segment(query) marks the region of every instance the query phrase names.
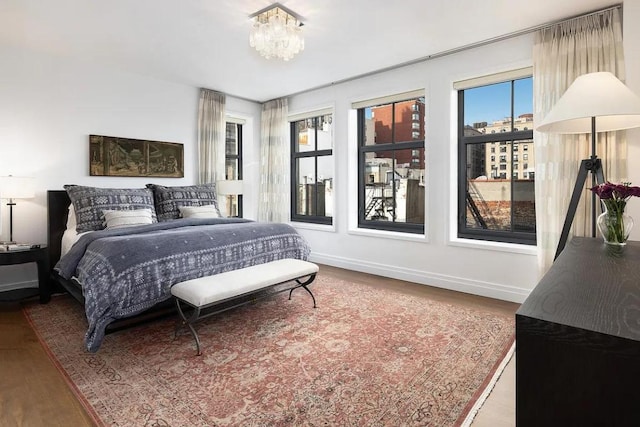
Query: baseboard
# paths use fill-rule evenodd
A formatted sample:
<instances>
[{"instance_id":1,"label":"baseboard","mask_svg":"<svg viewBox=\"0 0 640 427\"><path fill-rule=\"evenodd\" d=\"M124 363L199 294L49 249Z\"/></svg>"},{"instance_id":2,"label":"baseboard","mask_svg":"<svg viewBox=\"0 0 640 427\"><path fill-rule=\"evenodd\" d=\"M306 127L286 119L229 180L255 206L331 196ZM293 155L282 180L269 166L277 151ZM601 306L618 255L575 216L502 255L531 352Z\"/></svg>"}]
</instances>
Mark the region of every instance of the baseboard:
<instances>
[{"instance_id":1,"label":"baseboard","mask_svg":"<svg viewBox=\"0 0 640 427\"><path fill-rule=\"evenodd\" d=\"M312 253L310 261L337 267L416 283L493 298L514 302L522 303L530 292L523 289L498 284L439 274L389 265L370 262L325 254ZM38 280L26 281L0 284L0 292L24 288L38 288Z\"/></svg>"},{"instance_id":2,"label":"baseboard","mask_svg":"<svg viewBox=\"0 0 640 427\"><path fill-rule=\"evenodd\" d=\"M310 259L311 261L336 267L417 283L502 300L520 303L524 302L530 291L515 287L458 277L445 275L389 265L370 262L325 254L312 253Z\"/></svg>"}]
</instances>

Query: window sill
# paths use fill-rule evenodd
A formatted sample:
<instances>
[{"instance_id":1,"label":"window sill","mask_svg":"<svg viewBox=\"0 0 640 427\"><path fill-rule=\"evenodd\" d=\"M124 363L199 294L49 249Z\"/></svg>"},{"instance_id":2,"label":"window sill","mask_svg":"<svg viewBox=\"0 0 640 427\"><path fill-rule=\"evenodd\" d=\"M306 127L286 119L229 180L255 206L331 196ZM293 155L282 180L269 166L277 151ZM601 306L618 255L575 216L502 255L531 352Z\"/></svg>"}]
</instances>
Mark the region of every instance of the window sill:
<instances>
[{"instance_id":1,"label":"window sill","mask_svg":"<svg viewBox=\"0 0 640 427\"><path fill-rule=\"evenodd\" d=\"M330 225L326 224L306 223L307 222L290 221L289 224L293 227L297 229L305 229L318 231L331 232L337 232L334 224Z\"/></svg>"},{"instance_id":2,"label":"window sill","mask_svg":"<svg viewBox=\"0 0 640 427\"><path fill-rule=\"evenodd\" d=\"M424 234L407 233L394 231L382 230L371 229L365 228L358 228L356 229L350 229L347 234L364 236L373 237L382 237L386 239L392 239L426 243L430 242Z\"/></svg>"},{"instance_id":3,"label":"window sill","mask_svg":"<svg viewBox=\"0 0 640 427\"><path fill-rule=\"evenodd\" d=\"M534 245L530 245L509 243L488 241L459 238L451 238L448 244L451 246L463 247L476 249L491 250L503 252L516 253L526 255L537 256L537 247Z\"/></svg>"}]
</instances>

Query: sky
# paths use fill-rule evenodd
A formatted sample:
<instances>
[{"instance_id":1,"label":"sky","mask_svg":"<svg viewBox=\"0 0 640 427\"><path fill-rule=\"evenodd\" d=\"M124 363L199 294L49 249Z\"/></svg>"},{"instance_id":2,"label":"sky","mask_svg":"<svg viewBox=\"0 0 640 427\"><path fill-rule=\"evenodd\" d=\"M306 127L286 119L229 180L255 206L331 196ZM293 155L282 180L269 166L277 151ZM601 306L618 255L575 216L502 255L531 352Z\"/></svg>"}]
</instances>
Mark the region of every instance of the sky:
<instances>
[{"instance_id":1,"label":"sky","mask_svg":"<svg viewBox=\"0 0 640 427\"><path fill-rule=\"evenodd\" d=\"M465 114L464 121L466 125L472 125L473 123L485 121L491 123L511 116L510 106L511 92L511 82L506 82L469 89L465 90ZM514 87L515 94L514 103L515 117L527 113L533 113L533 96L532 77L515 80ZM367 108L365 114L367 119L371 119L371 109Z\"/></svg>"},{"instance_id":2,"label":"sky","mask_svg":"<svg viewBox=\"0 0 640 427\"><path fill-rule=\"evenodd\" d=\"M511 92L511 82L505 82L482 87L469 89L465 90L465 112L464 123L471 126L473 123L485 121L489 123L511 116L510 106ZM517 117L522 114L529 113L533 113L533 97L532 78L527 78L514 81L514 116Z\"/></svg>"}]
</instances>

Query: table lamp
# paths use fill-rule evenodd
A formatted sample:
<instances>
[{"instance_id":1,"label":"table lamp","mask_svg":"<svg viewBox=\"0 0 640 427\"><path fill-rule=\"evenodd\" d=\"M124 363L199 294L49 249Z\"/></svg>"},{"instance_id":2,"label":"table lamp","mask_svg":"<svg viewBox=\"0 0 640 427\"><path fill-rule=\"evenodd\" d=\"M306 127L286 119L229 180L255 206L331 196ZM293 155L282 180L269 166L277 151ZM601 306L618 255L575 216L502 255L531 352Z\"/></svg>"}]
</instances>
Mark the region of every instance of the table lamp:
<instances>
[{"instance_id":1,"label":"table lamp","mask_svg":"<svg viewBox=\"0 0 640 427\"><path fill-rule=\"evenodd\" d=\"M241 196L243 192L243 180L222 180L216 182L216 190L218 195L224 195L228 197L228 200L232 200L233 196L237 196L238 203L236 204L237 212L232 211L232 203L228 203L229 216L235 216L242 217L242 213L241 206L239 202L239 196Z\"/></svg>"},{"instance_id":2,"label":"table lamp","mask_svg":"<svg viewBox=\"0 0 640 427\"><path fill-rule=\"evenodd\" d=\"M35 179L28 177L2 176L0 179L0 198L4 199L8 199L9 213L10 233L8 242L1 242L4 244L14 244L13 235L13 208L16 204L14 199L27 199L35 197L34 196Z\"/></svg>"},{"instance_id":3,"label":"table lamp","mask_svg":"<svg viewBox=\"0 0 640 427\"><path fill-rule=\"evenodd\" d=\"M587 175L591 173L592 187L605 182L601 161L596 154L596 133L640 127L640 98L610 72L596 72L578 76L537 127L536 131L543 132L568 134L591 133L591 158L582 159L554 260L565 247ZM592 237L596 237L596 195L592 192L591 203Z\"/></svg>"}]
</instances>

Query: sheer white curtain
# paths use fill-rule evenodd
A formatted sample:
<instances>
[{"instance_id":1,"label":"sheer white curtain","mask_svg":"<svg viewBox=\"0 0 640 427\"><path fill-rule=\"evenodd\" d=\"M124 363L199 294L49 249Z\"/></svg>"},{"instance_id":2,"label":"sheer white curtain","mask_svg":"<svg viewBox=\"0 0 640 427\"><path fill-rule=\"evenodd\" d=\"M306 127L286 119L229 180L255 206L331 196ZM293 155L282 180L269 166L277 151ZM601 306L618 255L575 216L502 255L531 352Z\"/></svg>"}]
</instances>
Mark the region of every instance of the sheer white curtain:
<instances>
[{"instance_id":1,"label":"sheer white curtain","mask_svg":"<svg viewBox=\"0 0 640 427\"><path fill-rule=\"evenodd\" d=\"M290 164L287 126L288 104L287 98L273 100L263 104L261 119L261 148L260 171L260 190L258 214L258 221L277 222L287 222L289 212L289 182Z\"/></svg>"},{"instance_id":2,"label":"sheer white curtain","mask_svg":"<svg viewBox=\"0 0 640 427\"><path fill-rule=\"evenodd\" d=\"M225 105L226 99L225 94L206 89L200 89L198 125L198 146L199 170L198 179L200 184L209 183L215 183L216 181L225 179ZM221 212L226 212L226 197L218 197L219 208Z\"/></svg>"},{"instance_id":3,"label":"sheer white curtain","mask_svg":"<svg viewBox=\"0 0 640 427\"><path fill-rule=\"evenodd\" d=\"M575 79L582 74L600 71L609 71L624 81L624 65L621 23L618 8L593 15L576 18L536 32L533 54L534 76L534 107L536 123L540 122ZM590 157L590 135L565 135L534 132L534 141L536 168L535 182L538 261L540 274L544 274L552 264L581 160ZM616 181L626 177L626 141L624 132L598 133L596 154L602 159L605 179ZM590 193L591 179L589 178L578 207L572 228L574 236L589 236L591 232Z\"/></svg>"}]
</instances>

